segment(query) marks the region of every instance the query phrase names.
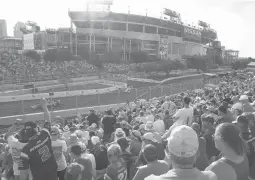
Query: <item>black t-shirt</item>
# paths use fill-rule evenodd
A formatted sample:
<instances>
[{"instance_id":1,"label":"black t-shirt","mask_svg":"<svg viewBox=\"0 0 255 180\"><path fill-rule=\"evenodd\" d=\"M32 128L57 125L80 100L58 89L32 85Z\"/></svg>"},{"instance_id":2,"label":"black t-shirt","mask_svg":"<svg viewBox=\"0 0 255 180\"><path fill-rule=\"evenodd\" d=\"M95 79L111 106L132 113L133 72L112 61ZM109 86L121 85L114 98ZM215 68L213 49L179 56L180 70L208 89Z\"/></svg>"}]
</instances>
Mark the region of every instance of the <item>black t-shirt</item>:
<instances>
[{"instance_id":1,"label":"black t-shirt","mask_svg":"<svg viewBox=\"0 0 255 180\"><path fill-rule=\"evenodd\" d=\"M51 143L52 143L50 135L48 130L43 128L39 135L36 136L32 138L22 150L19 165L19 170L27 170L30 168L33 178L33 180L57 180L57 165L53 152Z\"/></svg>"},{"instance_id":2,"label":"black t-shirt","mask_svg":"<svg viewBox=\"0 0 255 180\"><path fill-rule=\"evenodd\" d=\"M215 143L213 138L212 135L205 135L203 136L206 142L206 151L208 158L209 159L211 159L214 155L215 157L218 156L220 153L220 151L215 147Z\"/></svg>"},{"instance_id":3,"label":"black t-shirt","mask_svg":"<svg viewBox=\"0 0 255 180\"><path fill-rule=\"evenodd\" d=\"M98 126L99 117L95 114L94 113L90 114L87 118L88 122L89 122L89 126L90 126L94 123Z\"/></svg>"},{"instance_id":4,"label":"black t-shirt","mask_svg":"<svg viewBox=\"0 0 255 180\"><path fill-rule=\"evenodd\" d=\"M103 128L105 134L109 134L114 132L114 127L116 122L116 118L113 116L107 116L103 117L102 123L104 127Z\"/></svg>"},{"instance_id":5,"label":"black t-shirt","mask_svg":"<svg viewBox=\"0 0 255 180\"><path fill-rule=\"evenodd\" d=\"M108 168L107 167L109 162L108 161L107 152L107 148L105 146L101 145L101 146L95 148L91 150L91 153L94 155L96 163L96 170L100 170Z\"/></svg>"}]
</instances>

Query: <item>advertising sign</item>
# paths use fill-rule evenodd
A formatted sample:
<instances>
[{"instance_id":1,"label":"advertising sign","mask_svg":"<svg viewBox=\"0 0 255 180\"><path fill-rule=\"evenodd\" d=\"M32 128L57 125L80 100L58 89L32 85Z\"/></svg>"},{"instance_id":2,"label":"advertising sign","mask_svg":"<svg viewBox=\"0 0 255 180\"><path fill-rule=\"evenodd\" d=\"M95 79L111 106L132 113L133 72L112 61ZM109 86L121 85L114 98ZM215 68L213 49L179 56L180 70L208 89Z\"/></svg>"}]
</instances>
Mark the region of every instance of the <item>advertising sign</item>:
<instances>
[{"instance_id":1,"label":"advertising sign","mask_svg":"<svg viewBox=\"0 0 255 180\"><path fill-rule=\"evenodd\" d=\"M193 28L188 27L184 27L184 38L193 39L191 40L201 41L201 31L198 30Z\"/></svg>"},{"instance_id":2,"label":"advertising sign","mask_svg":"<svg viewBox=\"0 0 255 180\"><path fill-rule=\"evenodd\" d=\"M161 36L160 39L159 47L160 51L159 49L160 58L166 60L167 60L168 56L168 36Z\"/></svg>"},{"instance_id":3,"label":"advertising sign","mask_svg":"<svg viewBox=\"0 0 255 180\"><path fill-rule=\"evenodd\" d=\"M23 42L24 48L22 49L27 50L34 50L35 46L34 48L34 33L29 33L31 34L25 34L23 37Z\"/></svg>"}]
</instances>

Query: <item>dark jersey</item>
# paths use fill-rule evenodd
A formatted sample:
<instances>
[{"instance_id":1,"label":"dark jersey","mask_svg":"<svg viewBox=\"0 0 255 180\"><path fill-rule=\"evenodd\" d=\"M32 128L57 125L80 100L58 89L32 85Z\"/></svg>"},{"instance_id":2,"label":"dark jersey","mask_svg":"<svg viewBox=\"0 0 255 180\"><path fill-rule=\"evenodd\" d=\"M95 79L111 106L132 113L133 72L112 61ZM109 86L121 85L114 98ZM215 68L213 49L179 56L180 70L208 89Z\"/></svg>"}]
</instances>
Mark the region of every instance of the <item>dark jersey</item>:
<instances>
[{"instance_id":1,"label":"dark jersey","mask_svg":"<svg viewBox=\"0 0 255 180\"><path fill-rule=\"evenodd\" d=\"M26 170L30 168L33 178L33 180L57 180L57 166L56 161L54 157L51 143L51 138L48 130L43 128L39 135L36 136L29 140L29 142L24 147L21 153L20 161L19 166L19 170Z\"/></svg>"}]
</instances>

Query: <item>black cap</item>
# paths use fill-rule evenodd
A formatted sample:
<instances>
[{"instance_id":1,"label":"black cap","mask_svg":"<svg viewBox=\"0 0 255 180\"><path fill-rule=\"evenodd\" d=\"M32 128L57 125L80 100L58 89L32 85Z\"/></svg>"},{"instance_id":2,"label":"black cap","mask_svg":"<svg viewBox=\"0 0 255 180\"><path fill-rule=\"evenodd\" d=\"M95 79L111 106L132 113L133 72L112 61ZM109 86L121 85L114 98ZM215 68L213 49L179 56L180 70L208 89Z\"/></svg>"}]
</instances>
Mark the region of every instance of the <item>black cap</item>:
<instances>
[{"instance_id":1,"label":"black cap","mask_svg":"<svg viewBox=\"0 0 255 180\"><path fill-rule=\"evenodd\" d=\"M24 128L27 129L33 129L37 128L37 124L34 122L31 121L24 123Z\"/></svg>"}]
</instances>

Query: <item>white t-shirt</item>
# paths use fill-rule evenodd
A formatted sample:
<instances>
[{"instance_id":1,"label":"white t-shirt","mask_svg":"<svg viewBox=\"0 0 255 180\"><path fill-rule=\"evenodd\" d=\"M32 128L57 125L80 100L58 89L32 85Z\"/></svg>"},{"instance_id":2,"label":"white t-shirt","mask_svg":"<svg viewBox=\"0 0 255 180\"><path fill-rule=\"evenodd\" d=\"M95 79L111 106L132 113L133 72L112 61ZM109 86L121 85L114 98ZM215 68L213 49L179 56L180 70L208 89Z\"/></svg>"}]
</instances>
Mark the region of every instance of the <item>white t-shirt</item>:
<instances>
[{"instance_id":1,"label":"white t-shirt","mask_svg":"<svg viewBox=\"0 0 255 180\"><path fill-rule=\"evenodd\" d=\"M147 117L147 123L149 121L154 122L154 116L151 114L150 113Z\"/></svg>"},{"instance_id":2,"label":"white t-shirt","mask_svg":"<svg viewBox=\"0 0 255 180\"><path fill-rule=\"evenodd\" d=\"M193 108L191 107L187 108L185 108L179 109L174 115L175 124L176 123L179 125L186 125L190 126L192 124L193 118L193 113L194 115Z\"/></svg>"},{"instance_id":3,"label":"white t-shirt","mask_svg":"<svg viewBox=\"0 0 255 180\"><path fill-rule=\"evenodd\" d=\"M165 132L165 125L163 120L157 120L153 123L155 131L161 135L163 135Z\"/></svg>"},{"instance_id":4,"label":"white t-shirt","mask_svg":"<svg viewBox=\"0 0 255 180\"><path fill-rule=\"evenodd\" d=\"M8 144L10 148L10 152L12 156L13 160L13 167L14 175L20 175L20 171L18 169L18 162L20 158L21 151L26 144L27 143L22 143L17 140L19 139L17 139L13 136L9 136L7 140Z\"/></svg>"},{"instance_id":5,"label":"white t-shirt","mask_svg":"<svg viewBox=\"0 0 255 180\"><path fill-rule=\"evenodd\" d=\"M57 139L56 141L52 141L52 147L53 151L58 167L58 171L60 171L64 170L67 166L65 157L63 153L67 151L67 146L65 141L63 140L61 140Z\"/></svg>"}]
</instances>

